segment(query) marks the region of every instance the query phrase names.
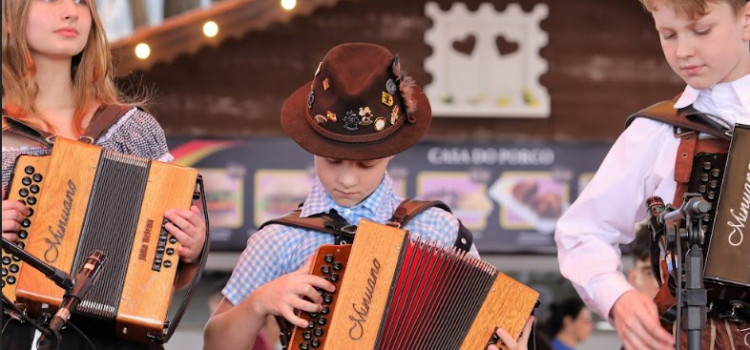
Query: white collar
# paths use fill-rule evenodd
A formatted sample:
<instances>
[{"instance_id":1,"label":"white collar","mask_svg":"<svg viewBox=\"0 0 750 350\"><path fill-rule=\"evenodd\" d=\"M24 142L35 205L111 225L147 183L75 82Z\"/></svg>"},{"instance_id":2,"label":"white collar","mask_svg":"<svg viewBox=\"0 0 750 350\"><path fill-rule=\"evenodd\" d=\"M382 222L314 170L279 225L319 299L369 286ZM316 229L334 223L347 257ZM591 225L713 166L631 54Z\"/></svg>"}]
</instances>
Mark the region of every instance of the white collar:
<instances>
[{"instance_id":1,"label":"white collar","mask_svg":"<svg viewBox=\"0 0 750 350\"><path fill-rule=\"evenodd\" d=\"M729 85L746 110L750 110L750 74L733 81L726 83L719 83ZM676 102L674 106L677 109L683 108L695 103L702 91L703 92L707 92L711 89L698 90L688 85L685 89L680 97Z\"/></svg>"}]
</instances>

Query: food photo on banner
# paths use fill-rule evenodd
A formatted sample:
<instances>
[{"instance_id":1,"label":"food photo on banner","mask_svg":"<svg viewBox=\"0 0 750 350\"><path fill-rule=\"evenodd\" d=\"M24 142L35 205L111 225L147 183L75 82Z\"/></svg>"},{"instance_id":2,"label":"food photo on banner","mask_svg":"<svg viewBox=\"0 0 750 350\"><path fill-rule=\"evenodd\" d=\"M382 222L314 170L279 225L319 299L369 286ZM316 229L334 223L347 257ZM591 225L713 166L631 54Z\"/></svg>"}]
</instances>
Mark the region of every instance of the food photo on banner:
<instances>
[{"instance_id":1,"label":"food photo on banner","mask_svg":"<svg viewBox=\"0 0 750 350\"><path fill-rule=\"evenodd\" d=\"M532 253L551 254L555 252L553 233L556 220L586 185L612 144L602 142L443 142L426 141L420 143L393 159L389 168L389 173L399 194L406 198L441 200L450 206L458 218L474 232L476 245L481 253ZM313 165L310 157L290 140L280 138L204 139L169 138L168 142L177 163L198 168L205 182L208 209L212 226L211 245L213 251L242 251L248 238L264 222L292 211L304 200L314 179Z\"/></svg>"}]
</instances>

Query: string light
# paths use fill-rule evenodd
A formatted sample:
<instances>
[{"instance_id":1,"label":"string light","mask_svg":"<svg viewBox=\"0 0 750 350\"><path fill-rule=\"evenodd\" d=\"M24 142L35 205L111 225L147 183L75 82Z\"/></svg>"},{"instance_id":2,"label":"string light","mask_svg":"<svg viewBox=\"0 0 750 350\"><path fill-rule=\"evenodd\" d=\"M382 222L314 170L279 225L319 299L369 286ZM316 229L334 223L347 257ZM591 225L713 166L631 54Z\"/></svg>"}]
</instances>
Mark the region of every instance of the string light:
<instances>
[{"instance_id":1,"label":"string light","mask_svg":"<svg viewBox=\"0 0 750 350\"><path fill-rule=\"evenodd\" d=\"M282 8L288 11L290 11L295 8L297 3L296 0L281 0L281 4Z\"/></svg>"},{"instance_id":2,"label":"string light","mask_svg":"<svg viewBox=\"0 0 750 350\"><path fill-rule=\"evenodd\" d=\"M216 22L212 21L206 21L203 26L203 32L205 36L211 38L216 36L219 30L219 28Z\"/></svg>"},{"instance_id":3,"label":"string light","mask_svg":"<svg viewBox=\"0 0 750 350\"><path fill-rule=\"evenodd\" d=\"M140 59L145 59L149 57L151 52L151 50L148 44L144 43L139 43L135 48L135 55Z\"/></svg>"}]
</instances>

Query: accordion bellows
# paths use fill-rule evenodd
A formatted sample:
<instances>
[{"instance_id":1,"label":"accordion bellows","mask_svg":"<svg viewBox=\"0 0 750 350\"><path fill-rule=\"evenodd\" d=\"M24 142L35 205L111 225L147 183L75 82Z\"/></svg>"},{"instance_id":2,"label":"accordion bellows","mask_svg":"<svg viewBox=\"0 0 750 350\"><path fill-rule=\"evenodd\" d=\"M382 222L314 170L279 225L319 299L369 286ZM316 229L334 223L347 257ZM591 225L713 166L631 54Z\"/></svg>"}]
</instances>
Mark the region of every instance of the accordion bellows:
<instances>
[{"instance_id":1,"label":"accordion bellows","mask_svg":"<svg viewBox=\"0 0 750 350\"><path fill-rule=\"evenodd\" d=\"M302 313L302 317L311 321L307 329L295 328L288 349L485 349L489 343L499 343L494 334L498 327L505 329L514 339L518 337L538 298L537 292L503 274L490 264L452 248L437 247L428 243L410 239L408 232L398 228L361 220L352 246L324 246L319 249L311 273L324 276L335 284L338 289L332 294L323 291L324 309L321 313Z\"/></svg>"}]
</instances>

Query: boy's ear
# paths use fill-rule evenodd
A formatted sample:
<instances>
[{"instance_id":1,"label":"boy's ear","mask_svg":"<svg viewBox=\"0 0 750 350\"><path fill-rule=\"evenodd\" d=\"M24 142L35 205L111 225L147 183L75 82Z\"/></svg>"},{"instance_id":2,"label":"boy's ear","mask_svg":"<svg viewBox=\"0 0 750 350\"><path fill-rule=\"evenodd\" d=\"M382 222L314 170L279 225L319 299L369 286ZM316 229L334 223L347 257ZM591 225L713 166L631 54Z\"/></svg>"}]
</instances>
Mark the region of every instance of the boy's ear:
<instances>
[{"instance_id":1,"label":"boy's ear","mask_svg":"<svg viewBox=\"0 0 750 350\"><path fill-rule=\"evenodd\" d=\"M743 26L743 39L747 41L750 41L750 1L747 1L741 16L740 20L744 21Z\"/></svg>"}]
</instances>

